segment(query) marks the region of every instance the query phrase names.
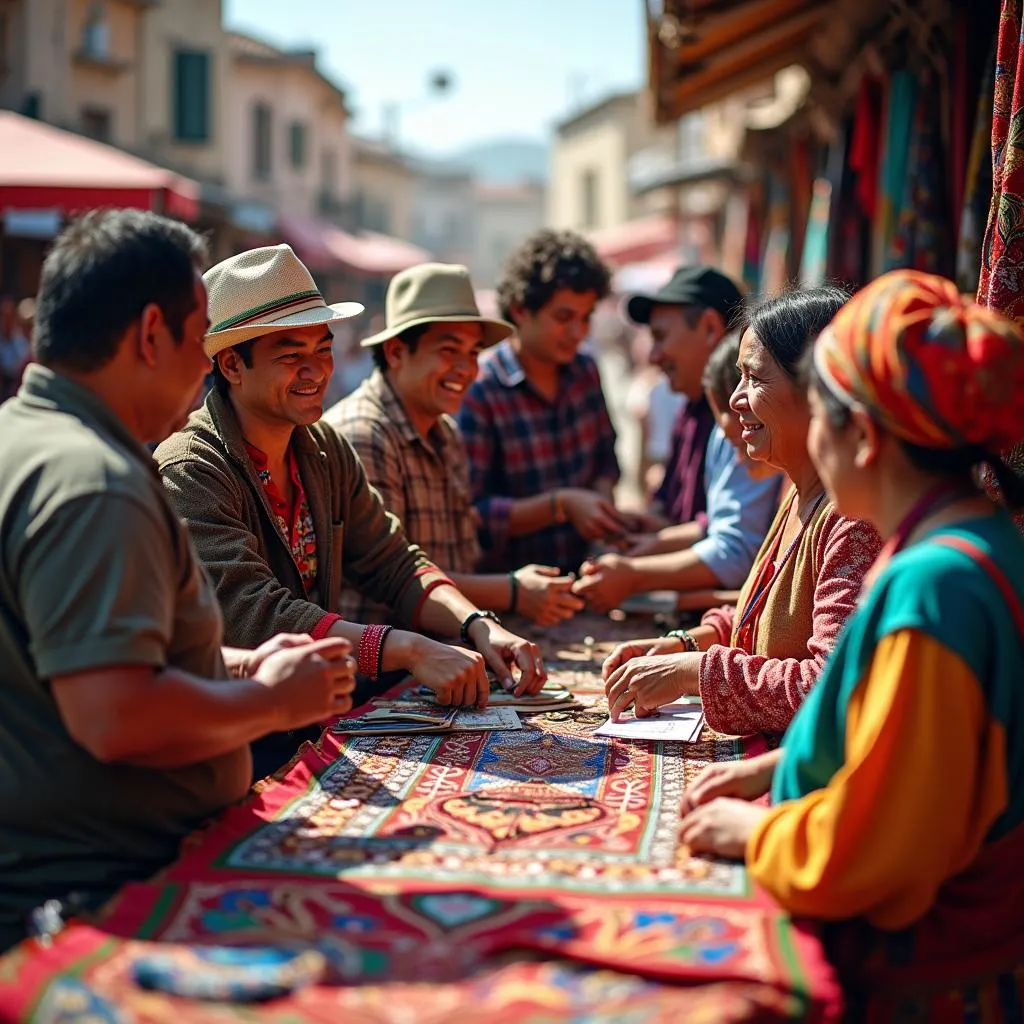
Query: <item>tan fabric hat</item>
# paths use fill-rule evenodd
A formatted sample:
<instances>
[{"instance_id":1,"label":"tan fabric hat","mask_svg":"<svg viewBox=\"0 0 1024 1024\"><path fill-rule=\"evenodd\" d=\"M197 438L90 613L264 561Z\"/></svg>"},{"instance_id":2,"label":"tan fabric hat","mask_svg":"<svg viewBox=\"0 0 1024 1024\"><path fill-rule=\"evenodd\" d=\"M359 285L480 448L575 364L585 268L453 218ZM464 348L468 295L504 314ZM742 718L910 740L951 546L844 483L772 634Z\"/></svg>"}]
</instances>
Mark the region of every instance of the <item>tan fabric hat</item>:
<instances>
[{"instance_id":1,"label":"tan fabric hat","mask_svg":"<svg viewBox=\"0 0 1024 1024\"><path fill-rule=\"evenodd\" d=\"M504 321L487 318L480 314L467 267L455 264L424 263L400 272L392 278L387 291L385 308L387 328L361 341L362 348L378 345L412 327L433 323L479 323L483 326L485 347L490 347L514 333L514 326Z\"/></svg>"},{"instance_id":2,"label":"tan fabric hat","mask_svg":"<svg viewBox=\"0 0 1024 1024\"><path fill-rule=\"evenodd\" d=\"M288 328L333 323L356 316L365 309L358 301L326 304L308 270L287 244L276 246L256 248L228 258L207 271L203 279L207 289L211 326L206 335L204 349L211 358L224 349L263 335Z\"/></svg>"}]
</instances>

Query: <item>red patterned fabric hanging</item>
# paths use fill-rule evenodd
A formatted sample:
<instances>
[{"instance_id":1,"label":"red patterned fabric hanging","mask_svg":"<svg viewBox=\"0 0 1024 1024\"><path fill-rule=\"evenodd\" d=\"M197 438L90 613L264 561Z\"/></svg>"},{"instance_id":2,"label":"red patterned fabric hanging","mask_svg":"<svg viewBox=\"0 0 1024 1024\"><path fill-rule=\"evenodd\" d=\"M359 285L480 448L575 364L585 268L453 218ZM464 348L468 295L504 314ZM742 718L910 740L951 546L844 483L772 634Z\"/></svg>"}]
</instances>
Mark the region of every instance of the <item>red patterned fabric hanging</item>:
<instances>
[{"instance_id":1,"label":"red patterned fabric hanging","mask_svg":"<svg viewBox=\"0 0 1024 1024\"><path fill-rule=\"evenodd\" d=\"M982 255L982 264L978 295L978 301L1015 319L1024 318L1024 48L1022 38L1021 0L1003 0L999 25L992 130L993 192Z\"/></svg>"}]
</instances>

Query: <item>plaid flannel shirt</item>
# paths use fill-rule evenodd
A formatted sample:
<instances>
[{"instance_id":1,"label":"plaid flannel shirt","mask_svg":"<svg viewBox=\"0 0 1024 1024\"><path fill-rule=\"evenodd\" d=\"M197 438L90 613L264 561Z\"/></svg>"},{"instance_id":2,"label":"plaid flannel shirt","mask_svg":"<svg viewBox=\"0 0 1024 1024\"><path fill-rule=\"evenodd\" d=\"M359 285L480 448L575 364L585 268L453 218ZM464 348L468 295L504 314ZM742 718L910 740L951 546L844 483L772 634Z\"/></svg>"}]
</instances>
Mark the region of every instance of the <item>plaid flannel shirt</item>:
<instances>
[{"instance_id":1,"label":"plaid flannel shirt","mask_svg":"<svg viewBox=\"0 0 1024 1024\"><path fill-rule=\"evenodd\" d=\"M606 406L596 362L583 352L562 369L558 395L553 403L532 388L509 341L503 341L483 359L477 381L469 389L459 418L469 460L472 495L481 518L482 570L507 571L532 563L553 565L566 571L576 571L587 553L588 544L570 524L555 525L530 535L509 537L509 519L512 501L551 492L558 488L595 488L600 482L615 483L620 474L615 452L615 432Z\"/></svg>"},{"instance_id":2,"label":"plaid flannel shirt","mask_svg":"<svg viewBox=\"0 0 1024 1024\"><path fill-rule=\"evenodd\" d=\"M476 528L477 516L471 501L465 450L455 420L443 415L431 431L428 439L424 439L413 425L396 393L378 369L357 390L327 411L323 420L345 437L359 455L370 483L380 492L386 508L400 519L411 542L418 545L443 572L474 573L480 554ZM344 618L360 622L387 622L387 609L365 598L355 588L344 587L339 607Z\"/></svg>"}]
</instances>

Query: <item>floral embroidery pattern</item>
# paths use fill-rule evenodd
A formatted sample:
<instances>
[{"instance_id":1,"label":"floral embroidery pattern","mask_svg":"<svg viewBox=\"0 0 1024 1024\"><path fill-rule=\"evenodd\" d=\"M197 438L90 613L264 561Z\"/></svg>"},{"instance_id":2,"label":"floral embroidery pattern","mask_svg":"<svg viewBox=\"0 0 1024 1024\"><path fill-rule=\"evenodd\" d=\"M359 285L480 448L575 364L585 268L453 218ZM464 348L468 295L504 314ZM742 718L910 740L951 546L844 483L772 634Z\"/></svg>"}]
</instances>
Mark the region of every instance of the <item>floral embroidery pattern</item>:
<instances>
[{"instance_id":1,"label":"floral embroidery pattern","mask_svg":"<svg viewBox=\"0 0 1024 1024\"><path fill-rule=\"evenodd\" d=\"M265 454L254 446L246 444L256 472L282 535L287 541L307 592L311 590L316 581L318 573L317 544L313 522L306 494L294 455L289 448L288 454L289 472L293 487L293 502L291 507L272 478Z\"/></svg>"}]
</instances>

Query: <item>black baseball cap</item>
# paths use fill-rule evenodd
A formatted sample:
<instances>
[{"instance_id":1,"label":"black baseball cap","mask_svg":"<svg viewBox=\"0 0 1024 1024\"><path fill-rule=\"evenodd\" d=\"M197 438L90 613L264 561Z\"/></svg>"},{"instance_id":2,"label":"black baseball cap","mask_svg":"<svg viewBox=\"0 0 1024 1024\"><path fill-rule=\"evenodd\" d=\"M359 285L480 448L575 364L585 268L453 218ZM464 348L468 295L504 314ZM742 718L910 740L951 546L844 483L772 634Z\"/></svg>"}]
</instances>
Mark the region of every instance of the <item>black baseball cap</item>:
<instances>
[{"instance_id":1,"label":"black baseball cap","mask_svg":"<svg viewBox=\"0 0 1024 1024\"><path fill-rule=\"evenodd\" d=\"M635 324L649 325L652 308L656 305L670 305L691 306L714 309L720 313L728 326L744 300L739 288L729 277L712 267L699 265L678 268L668 283L655 293L647 295L634 295L626 303L626 313Z\"/></svg>"}]
</instances>

